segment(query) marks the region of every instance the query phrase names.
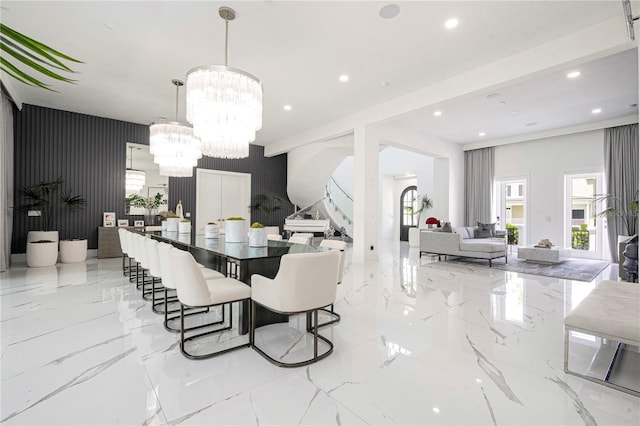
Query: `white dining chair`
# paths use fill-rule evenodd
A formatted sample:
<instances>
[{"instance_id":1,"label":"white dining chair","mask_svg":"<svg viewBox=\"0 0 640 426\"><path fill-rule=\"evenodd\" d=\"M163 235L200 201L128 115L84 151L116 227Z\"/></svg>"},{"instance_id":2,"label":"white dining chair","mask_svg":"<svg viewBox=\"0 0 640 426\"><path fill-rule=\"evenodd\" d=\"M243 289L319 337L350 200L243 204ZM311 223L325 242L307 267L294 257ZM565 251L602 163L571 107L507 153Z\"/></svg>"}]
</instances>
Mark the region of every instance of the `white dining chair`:
<instances>
[{"instance_id":1,"label":"white dining chair","mask_svg":"<svg viewBox=\"0 0 640 426\"><path fill-rule=\"evenodd\" d=\"M250 339L255 350L271 362L282 367L297 367L307 365L318 361L328 356L333 350L333 343L327 338L318 334L318 310L335 302L337 286L337 273L340 260L340 252L331 250L324 252L286 254L282 256L280 266L276 276L272 279L256 274L252 275L251 279L252 291ZM292 314L305 313L308 317L313 315L313 324L311 328L314 337L313 356L305 360L296 362L287 362L276 359L259 347L256 342L256 309L257 305L282 314ZM328 345L328 349L320 355L318 351L318 340L321 340Z\"/></svg>"},{"instance_id":2,"label":"white dining chair","mask_svg":"<svg viewBox=\"0 0 640 426\"><path fill-rule=\"evenodd\" d=\"M345 254L347 243L341 240L324 239L320 242L319 247L337 250L340 252L340 260L337 272L337 282L338 286L342 282L344 274ZM317 325L320 327L335 323L341 320L341 316L334 311L334 305L333 303L327 308L320 309L332 317L332 319Z\"/></svg>"}]
</instances>

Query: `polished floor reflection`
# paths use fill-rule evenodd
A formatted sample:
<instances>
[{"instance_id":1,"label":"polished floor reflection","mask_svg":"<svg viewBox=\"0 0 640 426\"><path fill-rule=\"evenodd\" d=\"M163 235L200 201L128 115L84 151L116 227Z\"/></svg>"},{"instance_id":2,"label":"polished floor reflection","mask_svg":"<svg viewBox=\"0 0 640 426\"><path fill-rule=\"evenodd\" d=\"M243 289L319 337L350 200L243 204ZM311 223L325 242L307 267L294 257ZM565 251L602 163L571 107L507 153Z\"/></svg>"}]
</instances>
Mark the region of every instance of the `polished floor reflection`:
<instances>
[{"instance_id":1,"label":"polished floor reflection","mask_svg":"<svg viewBox=\"0 0 640 426\"><path fill-rule=\"evenodd\" d=\"M185 360L177 346L178 336L165 331L161 319L141 297L139 291L122 276L120 259L89 260L85 263L37 269L16 266L0 276L1 313L1 391L0 420L3 424L114 425L198 424L243 425L335 424L412 425L468 424L481 425L636 425L640 423L640 399L563 373L563 318L596 284L513 273L481 267L441 262L418 256L417 249L390 243L382 247L379 263L349 264L334 307L342 314L342 321L321 331L335 343L335 352L320 363L297 369L277 368L249 348L204 361ZM311 343L301 332L305 322L297 316L289 324L265 327L258 335L264 345L284 359L307 351ZM609 267L596 280L608 279Z\"/></svg>"}]
</instances>

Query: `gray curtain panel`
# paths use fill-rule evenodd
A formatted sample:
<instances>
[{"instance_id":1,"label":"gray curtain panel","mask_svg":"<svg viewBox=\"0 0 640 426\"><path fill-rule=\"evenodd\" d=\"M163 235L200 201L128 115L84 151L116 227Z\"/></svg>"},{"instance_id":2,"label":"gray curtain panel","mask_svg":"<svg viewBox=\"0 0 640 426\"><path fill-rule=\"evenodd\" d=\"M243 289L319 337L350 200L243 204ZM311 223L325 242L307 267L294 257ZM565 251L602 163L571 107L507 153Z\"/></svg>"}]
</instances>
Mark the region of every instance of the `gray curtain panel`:
<instances>
[{"instance_id":1,"label":"gray curtain panel","mask_svg":"<svg viewBox=\"0 0 640 426\"><path fill-rule=\"evenodd\" d=\"M638 190L639 154L638 124L634 124L605 129L604 149L606 189L606 194L619 198L618 205L610 205L605 207L621 205L626 206L635 199ZM620 217L612 216L607 218L608 233L611 256L613 262L618 262L618 235L628 235L623 221ZM637 217L633 218L636 223L635 232L638 232Z\"/></svg>"},{"instance_id":2,"label":"gray curtain panel","mask_svg":"<svg viewBox=\"0 0 640 426\"><path fill-rule=\"evenodd\" d=\"M11 244L13 220L13 129L13 112L11 103L3 93L0 102L0 272L6 271L10 264Z\"/></svg>"},{"instance_id":3,"label":"gray curtain panel","mask_svg":"<svg viewBox=\"0 0 640 426\"><path fill-rule=\"evenodd\" d=\"M494 147L490 147L480 149L465 151L465 226L476 226L477 222L488 223L492 222L491 212L492 208L494 177Z\"/></svg>"}]
</instances>

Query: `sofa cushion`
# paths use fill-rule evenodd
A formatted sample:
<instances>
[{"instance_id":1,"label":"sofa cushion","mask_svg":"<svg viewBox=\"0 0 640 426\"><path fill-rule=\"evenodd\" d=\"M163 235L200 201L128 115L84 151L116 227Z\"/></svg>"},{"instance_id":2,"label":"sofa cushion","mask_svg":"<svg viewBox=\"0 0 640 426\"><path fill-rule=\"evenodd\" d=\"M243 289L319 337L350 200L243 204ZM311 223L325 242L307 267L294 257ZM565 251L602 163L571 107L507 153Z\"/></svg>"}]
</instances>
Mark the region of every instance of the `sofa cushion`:
<instances>
[{"instance_id":1,"label":"sofa cushion","mask_svg":"<svg viewBox=\"0 0 640 426\"><path fill-rule=\"evenodd\" d=\"M485 231L490 231L490 237L494 237L495 235L495 229L496 223L492 223L484 224L486 223L477 222L477 226L480 230Z\"/></svg>"},{"instance_id":2,"label":"sofa cushion","mask_svg":"<svg viewBox=\"0 0 640 426\"><path fill-rule=\"evenodd\" d=\"M464 251L479 252L497 252L506 251L506 246L503 241L499 240L475 239L467 240L460 243L460 250Z\"/></svg>"},{"instance_id":3,"label":"sofa cushion","mask_svg":"<svg viewBox=\"0 0 640 426\"><path fill-rule=\"evenodd\" d=\"M468 237L468 238L472 239L475 238L475 227L465 227L467 231Z\"/></svg>"},{"instance_id":4,"label":"sofa cushion","mask_svg":"<svg viewBox=\"0 0 640 426\"><path fill-rule=\"evenodd\" d=\"M472 238L472 236L470 237L466 227L453 227L452 230L452 232L460 235L464 239Z\"/></svg>"},{"instance_id":5,"label":"sofa cushion","mask_svg":"<svg viewBox=\"0 0 640 426\"><path fill-rule=\"evenodd\" d=\"M491 238L492 236L492 234L490 230L486 230L479 228L475 228L474 231L474 237L475 239L482 238Z\"/></svg>"}]
</instances>

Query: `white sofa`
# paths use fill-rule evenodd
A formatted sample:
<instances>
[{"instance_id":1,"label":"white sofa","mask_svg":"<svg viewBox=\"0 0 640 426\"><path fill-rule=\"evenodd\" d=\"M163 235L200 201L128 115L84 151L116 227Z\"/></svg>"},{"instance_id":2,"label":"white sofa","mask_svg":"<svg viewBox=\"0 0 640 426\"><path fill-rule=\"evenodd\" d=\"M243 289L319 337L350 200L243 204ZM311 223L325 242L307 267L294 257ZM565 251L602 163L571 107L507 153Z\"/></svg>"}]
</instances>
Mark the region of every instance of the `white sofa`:
<instances>
[{"instance_id":1,"label":"white sofa","mask_svg":"<svg viewBox=\"0 0 640 426\"><path fill-rule=\"evenodd\" d=\"M420 257L425 253L441 255L447 255L463 257L488 259L491 268L493 259L504 257L507 263L507 245L504 238L473 238L474 234L474 227L453 227L453 233L423 230L420 234Z\"/></svg>"}]
</instances>

